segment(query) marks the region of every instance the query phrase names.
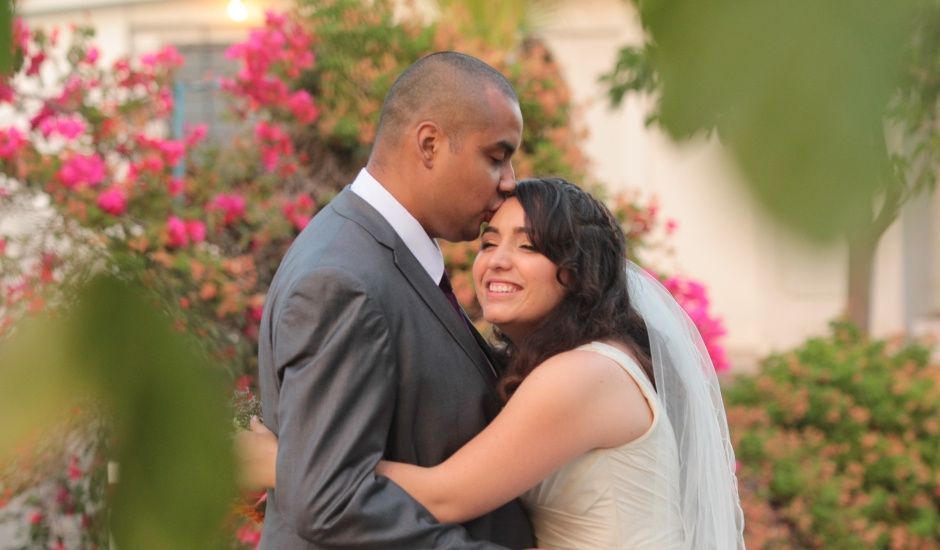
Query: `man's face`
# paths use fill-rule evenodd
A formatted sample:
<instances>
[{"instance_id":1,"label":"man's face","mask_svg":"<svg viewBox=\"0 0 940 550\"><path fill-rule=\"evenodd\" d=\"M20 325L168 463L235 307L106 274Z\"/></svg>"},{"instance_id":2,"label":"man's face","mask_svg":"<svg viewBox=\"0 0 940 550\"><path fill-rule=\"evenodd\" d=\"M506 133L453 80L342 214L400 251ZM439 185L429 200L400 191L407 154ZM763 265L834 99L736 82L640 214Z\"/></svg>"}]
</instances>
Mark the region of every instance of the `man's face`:
<instances>
[{"instance_id":1,"label":"man's face","mask_svg":"<svg viewBox=\"0 0 940 550\"><path fill-rule=\"evenodd\" d=\"M435 236L454 242L472 240L478 237L481 225L484 221L488 221L515 187L515 177L511 162L512 156L520 145L522 133L522 117L518 104L491 87L486 94L486 108L479 114L480 122L475 129L464 130L457 139L457 147L446 146L442 148L437 168L438 176L435 186Z\"/></svg>"}]
</instances>

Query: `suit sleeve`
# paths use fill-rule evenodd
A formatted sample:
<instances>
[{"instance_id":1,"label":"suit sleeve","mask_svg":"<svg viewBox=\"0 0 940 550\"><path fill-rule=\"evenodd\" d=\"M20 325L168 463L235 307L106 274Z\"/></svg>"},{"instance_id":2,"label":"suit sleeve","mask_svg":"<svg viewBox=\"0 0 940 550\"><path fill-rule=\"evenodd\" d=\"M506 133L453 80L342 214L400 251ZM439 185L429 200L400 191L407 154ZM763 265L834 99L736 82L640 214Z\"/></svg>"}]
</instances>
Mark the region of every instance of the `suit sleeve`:
<instances>
[{"instance_id":1,"label":"suit sleeve","mask_svg":"<svg viewBox=\"0 0 940 550\"><path fill-rule=\"evenodd\" d=\"M320 269L292 286L274 331L274 360L282 378L278 408L277 506L299 536L325 548L500 548L487 542L472 540L460 526L437 523L428 511L393 482L374 474L375 465L382 459L395 408L398 379L388 324L376 303L368 297L361 282L341 270Z\"/></svg>"}]
</instances>

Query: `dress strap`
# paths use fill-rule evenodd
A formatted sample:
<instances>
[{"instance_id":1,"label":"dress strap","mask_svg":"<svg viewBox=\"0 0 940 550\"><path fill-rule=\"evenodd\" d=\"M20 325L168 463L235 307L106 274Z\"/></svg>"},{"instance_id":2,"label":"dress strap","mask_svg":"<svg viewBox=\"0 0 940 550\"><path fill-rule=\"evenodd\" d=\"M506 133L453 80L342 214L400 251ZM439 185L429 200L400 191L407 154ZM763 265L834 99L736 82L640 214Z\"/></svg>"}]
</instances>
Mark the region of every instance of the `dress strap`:
<instances>
[{"instance_id":1,"label":"dress strap","mask_svg":"<svg viewBox=\"0 0 940 550\"><path fill-rule=\"evenodd\" d=\"M630 375L639 386L647 401L654 410L654 414L657 413L660 406L657 394L651 382L638 364L630 355L615 347L597 340L578 347L577 350L591 351L604 356L614 361L625 371Z\"/></svg>"}]
</instances>

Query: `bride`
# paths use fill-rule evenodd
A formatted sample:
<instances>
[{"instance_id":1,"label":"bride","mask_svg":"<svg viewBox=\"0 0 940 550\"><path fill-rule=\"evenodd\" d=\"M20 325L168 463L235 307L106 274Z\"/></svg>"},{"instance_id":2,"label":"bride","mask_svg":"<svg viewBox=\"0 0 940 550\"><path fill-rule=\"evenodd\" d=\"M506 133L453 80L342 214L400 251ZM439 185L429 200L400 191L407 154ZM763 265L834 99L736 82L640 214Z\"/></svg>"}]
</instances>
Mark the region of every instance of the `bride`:
<instances>
[{"instance_id":1,"label":"bride","mask_svg":"<svg viewBox=\"0 0 940 550\"><path fill-rule=\"evenodd\" d=\"M513 198L506 201L483 231L472 275L485 320L493 324L507 368L498 388L506 406L487 428L441 464L427 468L382 460L375 471L400 485L441 522L461 523L521 496L530 516L539 546L550 548L589 548L725 550L743 548L743 516L738 499L733 456L721 397L714 370L695 327L661 284L631 262L624 267L625 239L618 223L600 201L561 178L519 181ZM251 474L273 486L276 439L259 424L239 441L241 455L253 465Z\"/></svg>"}]
</instances>

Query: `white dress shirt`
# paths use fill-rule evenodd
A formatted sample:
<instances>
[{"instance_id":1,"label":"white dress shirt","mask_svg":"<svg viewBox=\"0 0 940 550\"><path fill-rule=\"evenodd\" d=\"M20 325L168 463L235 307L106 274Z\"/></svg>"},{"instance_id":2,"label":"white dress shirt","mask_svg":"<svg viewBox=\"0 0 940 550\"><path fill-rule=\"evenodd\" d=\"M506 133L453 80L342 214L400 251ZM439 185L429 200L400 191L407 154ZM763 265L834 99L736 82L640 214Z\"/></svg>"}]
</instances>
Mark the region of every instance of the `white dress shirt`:
<instances>
[{"instance_id":1,"label":"white dress shirt","mask_svg":"<svg viewBox=\"0 0 940 550\"><path fill-rule=\"evenodd\" d=\"M378 211L381 216L389 223L437 286L444 273L444 261L439 245L426 232L417 220L411 214L388 190L363 168L351 185L351 191L357 195Z\"/></svg>"}]
</instances>

